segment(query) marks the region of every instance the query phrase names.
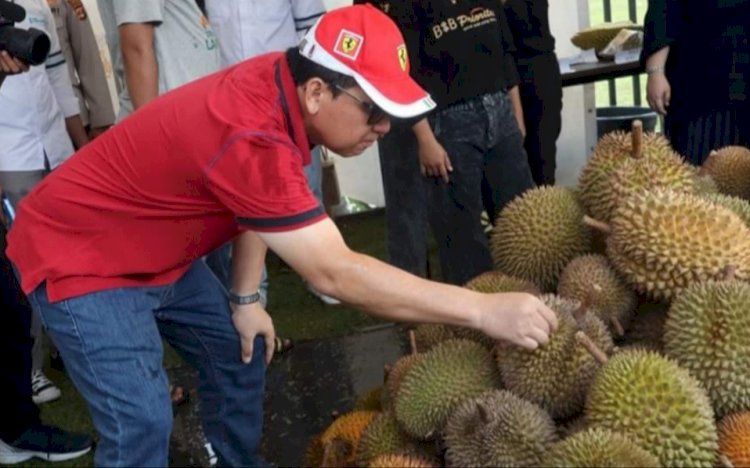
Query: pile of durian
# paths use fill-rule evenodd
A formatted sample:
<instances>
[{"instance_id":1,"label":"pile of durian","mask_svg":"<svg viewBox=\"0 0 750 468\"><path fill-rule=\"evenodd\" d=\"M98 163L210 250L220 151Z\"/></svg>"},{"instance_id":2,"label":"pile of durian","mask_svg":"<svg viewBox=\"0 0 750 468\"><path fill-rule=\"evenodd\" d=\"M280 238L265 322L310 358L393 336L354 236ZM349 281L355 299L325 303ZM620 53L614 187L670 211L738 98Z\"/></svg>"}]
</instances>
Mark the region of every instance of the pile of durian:
<instances>
[{"instance_id":1,"label":"pile of durian","mask_svg":"<svg viewBox=\"0 0 750 468\"><path fill-rule=\"evenodd\" d=\"M461 466L526 467L679 467L750 466L750 174L750 149L730 146L711 154L702 168L690 167L660 135L644 134L638 121L631 131L604 135L581 174L577 188L539 187L526 192L503 209L489 238L496 269L470 281L465 287L482 292L524 291L539 295L558 315L559 325L548 344L533 351L491 339L473 330L425 323L410 332L412 352L389 366L383 386L363 395L352 411L342 415L310 443L305 460L307 466L411 467Z\"/></svg>"}]
</instances>

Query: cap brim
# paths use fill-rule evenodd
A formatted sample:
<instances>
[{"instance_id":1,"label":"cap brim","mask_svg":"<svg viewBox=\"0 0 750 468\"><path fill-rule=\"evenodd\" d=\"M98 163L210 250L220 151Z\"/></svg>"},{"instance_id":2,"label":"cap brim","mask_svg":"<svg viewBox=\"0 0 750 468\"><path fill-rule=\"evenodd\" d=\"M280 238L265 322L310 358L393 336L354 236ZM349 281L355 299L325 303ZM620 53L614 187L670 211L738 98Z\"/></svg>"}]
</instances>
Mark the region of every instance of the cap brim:
<instances>
[{"instance_id":1,"label":"cap brim","mask_svg":"<svg viewBox=\"0 0 750 468\"><path fill-rule=\"evenodd\" d=\"M388 114L400 118L408 118L427 113L436 107L434 100L412 79L408 77L402 80L389 80L385 81L369 80L358 74L354 73L353 75L358 84L373 101Z\"/></svg>"}]
</instances>

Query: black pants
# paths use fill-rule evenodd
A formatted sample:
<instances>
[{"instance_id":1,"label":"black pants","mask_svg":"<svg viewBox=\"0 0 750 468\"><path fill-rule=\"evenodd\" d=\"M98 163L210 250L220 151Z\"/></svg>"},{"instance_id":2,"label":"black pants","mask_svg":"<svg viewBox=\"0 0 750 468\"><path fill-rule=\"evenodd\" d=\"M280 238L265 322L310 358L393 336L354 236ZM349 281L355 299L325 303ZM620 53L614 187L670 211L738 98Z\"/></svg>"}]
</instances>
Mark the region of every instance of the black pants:
<instances>
[{"instance_id":1,"label":"black pants","mask_svg":"<svg viewBox=\"0 0 750 468\"><path fill-rule=\"evenodd\" d=\"M528 156L529 164L536 185L555 185L556 157L556 142L561 130L562 90L561 78L557 58L553 52L528 59L520 59L517 66L521 79L519 89L523 108L526 133L524 145Z\"/></svg>"},{"instance_id":2,"label":"black pants","mask_svg":"<svg viewBox=\"0 0 750 468\"><path fill-rule=\"evenodd\" d=\"M443 281L460 285L493 267L487 240L479 220L484 208L482 198L482 181L486 183L489 200L498 211L517 195L534 186L520 133L508 98L503 92L484 96L437 111L429 119L435 135L450 157L453 169L447 184L440 179L424 177L420 175L416 141L410 129L397 129L380 142L381 167L383 174L387 216L389 253L392 264L424 277L426 261L426 224L430 225L438 245Z\"/></svg>"},{"instance_id":3,"label":"black pants","mask_svg":"<svg viewBox=\"0 0 750 468\"><path fill-rule=\"evenodd\" d=\"M0 226L0 289L0 355L2 359L0 366L0 439L10 443L32 426L39 423L39 410L33 402L31 384L32 350L33 341L30 334L32 311L26 297L20 289L9 260L5 255L5 228Z\"/></svg>"},{"instance_id":4,"label":"black pants","mask_svg":"<svg viewBox=\"0 0 750 468\"><path fill-rule=\"evenodd\" d=\"M668 113L665 119L665 132L675 151L682 155L692 164L699 165L703 163L712 150L731 145L750 146L750 105L743 108L718 110L691 118L683 118L678 112Z\"/></svg>"}]
</instances>

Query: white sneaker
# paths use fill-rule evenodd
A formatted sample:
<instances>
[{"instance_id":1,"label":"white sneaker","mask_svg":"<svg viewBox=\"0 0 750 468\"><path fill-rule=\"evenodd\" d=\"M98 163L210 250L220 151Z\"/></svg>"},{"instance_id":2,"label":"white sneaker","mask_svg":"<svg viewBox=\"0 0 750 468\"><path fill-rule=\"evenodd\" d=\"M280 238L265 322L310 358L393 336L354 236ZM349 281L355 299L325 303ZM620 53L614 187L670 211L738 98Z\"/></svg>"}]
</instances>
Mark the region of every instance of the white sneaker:
<instances>
[{"instance_id":1,"label":"white sneaker","mask_svg":"<svg viewBox=\"0 0 750 468\"><path fill-rule=\"evenodd\" d=\"M35 404L39 404L56 400L61 396L61 391L53 382L49 380L41 370L34 370L31 377L32 393L32 399Z\"/></svg>"},{"instance_id":2,"label":"white sneaker","mask_svg":"<svg viewBox=\"0 0 750 468\"><path fill-rule=\"evenodd\" d=\"M322 293L318 291L309 283L307 283L307 288L310 292L321 300L324 304L329 305L340 305L342 302L337 299Z\"/></svg>"}]
</instances>

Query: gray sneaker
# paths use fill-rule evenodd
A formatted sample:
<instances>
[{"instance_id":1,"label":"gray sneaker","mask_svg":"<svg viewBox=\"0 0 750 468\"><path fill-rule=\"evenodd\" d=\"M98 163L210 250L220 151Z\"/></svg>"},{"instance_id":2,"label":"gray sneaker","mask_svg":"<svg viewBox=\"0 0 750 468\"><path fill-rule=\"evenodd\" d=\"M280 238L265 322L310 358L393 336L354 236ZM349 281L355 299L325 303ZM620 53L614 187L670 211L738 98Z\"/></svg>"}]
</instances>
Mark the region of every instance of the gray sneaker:
<instances>
[{"instance_id":1,"label":"gray sneaker","mask_svg":"<svg viewBox=\"0 0 750 468\"><path fill-rule=\"evenodd\" d=\"M39 404L57 400L61 395L61 391L53 382L49 380L41 370L36 370L32 372L32 399L35 404Z\"/></svg>"}]
</instances>

